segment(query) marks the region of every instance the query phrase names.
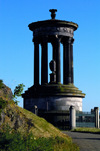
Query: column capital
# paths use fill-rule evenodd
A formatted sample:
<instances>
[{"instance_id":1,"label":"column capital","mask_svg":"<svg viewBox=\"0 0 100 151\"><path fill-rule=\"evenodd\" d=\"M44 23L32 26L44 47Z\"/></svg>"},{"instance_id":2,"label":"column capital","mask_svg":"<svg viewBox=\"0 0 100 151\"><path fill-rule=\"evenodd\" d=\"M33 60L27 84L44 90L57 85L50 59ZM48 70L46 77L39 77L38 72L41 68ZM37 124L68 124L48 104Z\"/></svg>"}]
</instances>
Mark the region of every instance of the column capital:
<instances>
[{"instance_id":1,"label":"column capital","mask_svg":"<svg viewBox=\"0 0 100 151\"><path fill-rule=\"evenodd\" d=\"M68 43L71 43L72 39L71 37L68 37Z\"/></svg>"},{"instance_id":2,"label":"column capital","mask_svg":"<svg viewBox=\"0 0 100 151\"><path fill-rule=\"evenodd\" d=\"M74 38L70 37L64 36L62 39L62 44L71 43L72 43L73 39Z\"/></svg>"},{"instance_id":3,"label":"column capital","mask_svg":"<svg viewBox=\"0 0 100 151\"><path fill-rule=\"evenodd\" d=\"M62 36L56 35L55 36L55 40L61 42Z\"/></svg>"},{"instance_id":4,"label":"column capital","mask_svg":"<svg viewBox=\"0 0 100 151\"><path fill-rule=\"evenodd\" d=\"M34 37L32 41L35 43L39 43L40 39L39 41L39 37Z\"/></svg>"},{"instance_id":5,"label":"column capital","mask_svg":"<svg viewBox=\"0 0 100 151\"><path fill-rule=\"evenodd\" d=\"M41 40L40 44L41 42L41 47L43 43L47 43L48 41L48 36L43 36L42 35Z\"/></svg>"},{"instance_id":6,"label":"column capital","mask_svg":"<svg viewBox=\"0 0 100 151\"><path fill-rule=\"evenodd\" d=\"M72 46L73 44L75 40L75 39L72 38L71 41Z\"/></svg>"}]
</instances>

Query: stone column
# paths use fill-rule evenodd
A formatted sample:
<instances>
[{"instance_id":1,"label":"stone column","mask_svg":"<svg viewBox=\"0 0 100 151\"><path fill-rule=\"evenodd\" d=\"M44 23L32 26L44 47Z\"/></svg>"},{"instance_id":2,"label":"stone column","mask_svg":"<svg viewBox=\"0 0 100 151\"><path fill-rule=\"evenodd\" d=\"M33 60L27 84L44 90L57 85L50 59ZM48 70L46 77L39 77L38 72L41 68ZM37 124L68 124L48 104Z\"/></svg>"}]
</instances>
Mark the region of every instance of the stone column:
<instances>
[{"instance_id":1,"label":"stone column","mask_svg":"<svg viewBox=\"0 0 100 151\"><path fill-rule=\"evenodd\" d=\"M56 83L60 83L61 81L61 74L60 61L60 41L61 39L57 37L56 38L56 42L55 40L56 44Z\"/></svg>"},{"instance_id":2,"label":"stone column","mask_svg":"<svg viewBox=\"0 0 100 151\"><path fill-rule=\"evenodd\" d=\"M66 84L71 83L71 38L69 37L64 37L63 42L63 49L64 47L63 54L63 84Z\"/></svg>"},{"instance_id":3,"label":"stone column","mask_svg":"<svg viewBox=\"0 0 100 151\"><path fill-rule=\"evenodd\" d=\"M41 84L45 84L48 83L48 51L47 44L48 40L46 36L43 36L45 37L41 37L43 38L41 43L42 49L42 55L41 62L42 60L41 65Z\"/></svg>"},{"instance_id":4,"label":"stone column","mask_svg":"<svg viewBox=\"0 0 100 151\"><path fill-rule=\"evenodd\" d=\"M34 38L33 40L34 44L34 85L39 85L39 43L38 38Z\"/></svg>"},{"instance_id":5,"label":"stone column","mask_svg":"<svg viewBox=\"0 0 100 151\"><path fill-rule=\"evenodd\" d=\"M73 68L73 45L74 39L72 39L71 42L71 83L74 83L74 76L73 73L74 75Z\"/></svg>"},{"instance_id":6,"label":"stone column","mask_svg":"<svg viewBox=\"0 0 100 151\"><path fill-rule=\"evenodd\" d=\"M95 115L95 127L98 128L99 128L99 107L94 107Z\"/></svg>"},{"instance_id":7,"label":"stone column","mask_svg":"<svg viewBox=\"0 0 100 151\"><path fill-rule=\"evenodd\" d=\"M52 43L53 51L53 60L57 61L56 60L56 47L55 43Z\"/></svg>"},{"instance_id":8,"label":"stone column","mask_svg":"<svg viewBox=\"0 0 100 151\"><path fill-rule=\"evenodd\" d=\"M66 78L67 74L67 70L66 68L67 62L67 39L65 37L63 40L63 84L67 84L67 79L66 81L67 76Z\"/></svg>"},{"instance_id":9,"label":"stone column","mask_svg":"<svg viewBox=\"0 0 100 151\"><path fill-rule=\"evenodd\" d=\"M74 129L76 126L76 111L74 106L70 106L70 129Z\"/></svg>"}]
</instances>

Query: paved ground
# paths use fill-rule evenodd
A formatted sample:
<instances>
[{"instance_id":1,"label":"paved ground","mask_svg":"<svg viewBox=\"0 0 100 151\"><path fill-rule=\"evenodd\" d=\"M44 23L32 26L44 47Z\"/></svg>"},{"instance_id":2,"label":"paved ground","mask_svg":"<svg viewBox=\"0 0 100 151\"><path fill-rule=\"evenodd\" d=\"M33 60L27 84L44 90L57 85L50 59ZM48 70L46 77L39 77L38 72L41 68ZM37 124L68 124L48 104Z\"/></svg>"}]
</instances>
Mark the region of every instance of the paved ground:
<instances>
[{"instance_id":1,"label":"paved ground","mask_svg":"<svg viewBox=\"0 0 100 151\"><path fill-rule=\"evenodd\" d=\"M68 135L72 137L73 141L73 142L78 143L76 144L80 147L80 151L100 151L100 134L83 133L73 132L72 132L62 131L63 133Z\"/></svg>"}]
</instances>

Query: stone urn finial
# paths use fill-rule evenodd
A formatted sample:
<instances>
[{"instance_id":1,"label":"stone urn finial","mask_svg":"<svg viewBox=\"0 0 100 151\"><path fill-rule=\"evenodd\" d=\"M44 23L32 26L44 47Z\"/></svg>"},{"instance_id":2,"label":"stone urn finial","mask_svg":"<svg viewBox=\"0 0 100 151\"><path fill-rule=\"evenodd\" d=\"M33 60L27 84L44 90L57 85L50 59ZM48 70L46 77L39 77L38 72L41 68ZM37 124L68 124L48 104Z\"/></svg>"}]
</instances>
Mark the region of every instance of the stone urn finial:
<instances>
[{"instance_id":1,"label":"stone urn finial","mask_svg":"<svg viewBox=\"0 0 100 151\"><path fill-rule=\"evenodd\" d=\"M53 72L57 71L56 70L56 64L55 60L51 60L50 64L49 62L50 70Z\"/></svg>"},{"instance_id":2,"label":"stone urn finial","mask_svg":"<svg viewBox=\"0 0 100 151\"><path fill-rule=\"evenodd\" d=\"M50 10L52 19L55 19L55 15L56 16L55 12L57 12L57 9L50 9L49 12Z\"/></svg>"},{"instance_id":3,"label":"stone urn finial","mask_svg":"<svg viewBox=\"0 0 100 151\"><path fill-rule=\"evenodd\" d=\"M50 69L52 72L50 75L50 83L55 83L56 81L56 64L55 60L51 60L50 64L49 62Z\"/></svg>"}]
</instances>

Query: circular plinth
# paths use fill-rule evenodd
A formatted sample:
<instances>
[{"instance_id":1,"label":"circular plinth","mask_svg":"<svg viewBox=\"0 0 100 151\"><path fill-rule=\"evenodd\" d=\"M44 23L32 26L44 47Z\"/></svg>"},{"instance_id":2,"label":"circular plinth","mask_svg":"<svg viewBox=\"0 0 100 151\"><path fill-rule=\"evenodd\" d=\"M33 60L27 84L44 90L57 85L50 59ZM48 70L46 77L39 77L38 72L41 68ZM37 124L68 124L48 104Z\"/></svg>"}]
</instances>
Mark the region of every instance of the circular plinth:
<instances>
[{"instance_id":1,"label":"circular plinth","mask_svg":"<svg viewBox=\"0 0 100 151\"><path fill-rule=\"evenodd\" d=\"M46 85L41 85L37 87L33 86L26 91L25 92L22 96L24 99L24 108L28 109L28 110L32 109L35 104L40 110L69 110L69 109L71 105L75 106L76 110L81 111L82 111L82 98L86 97L84 96L86 95L72 84L65 85L59 84L48 84Z\"/></svg>"},{"instance_id":2,"label":"circular plinth","mask_svg":"<svg viewBox=\"0 0 100 151\"><path fill-rule=\"evenodd\" d=\"M29 97L29 93L31 98L32 97L37 96L37 97L39 96L43 97L41 96L72 96L72 97L76 96L84 98L85 96L85 94L80 90L72 84L71 83L66 85L63 85L59 83L60 84L55 84L56 83L52 84L47 84L43 85L33 86L26 91L25 92L22 96L24 97L24 96L28 97L27 96Z\"/></svg>"}]
</instances>

